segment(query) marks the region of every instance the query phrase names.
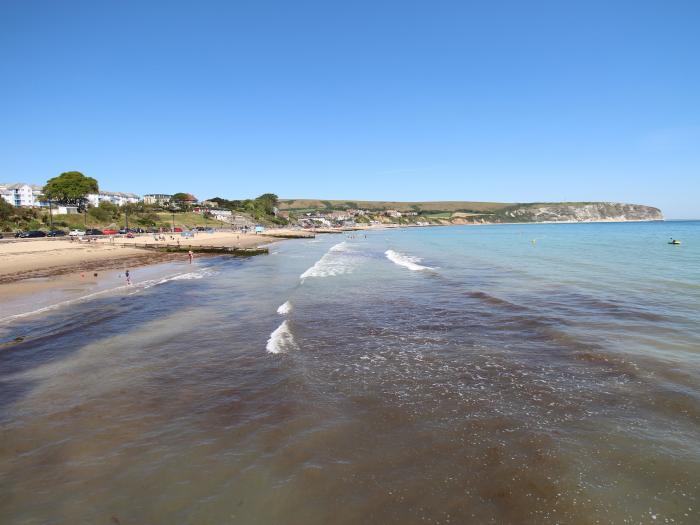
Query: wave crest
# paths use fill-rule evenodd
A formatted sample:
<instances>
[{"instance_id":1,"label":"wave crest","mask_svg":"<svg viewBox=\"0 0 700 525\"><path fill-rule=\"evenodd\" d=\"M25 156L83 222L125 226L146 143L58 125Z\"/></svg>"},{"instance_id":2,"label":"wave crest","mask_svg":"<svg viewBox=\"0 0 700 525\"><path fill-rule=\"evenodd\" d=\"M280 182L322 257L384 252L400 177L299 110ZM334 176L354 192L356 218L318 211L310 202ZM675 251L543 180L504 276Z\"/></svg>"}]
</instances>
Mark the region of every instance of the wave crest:
<instances>
[{"instance_id":1,"label":"wave crest","mask_svg":"<svg viewBox=\"0 0 700 525\"><path fill-rule=\"evenodd\" d=\"M283 353L289 350L292 350L297 348L296 342L294 340L293 335L290 329L288 320L285 320L271 333L266 345L267 352L275 354Z\"/></svg>"},{"instance_id":2,"label":"wave crest","mask_svg":"<svg viewBox=\"0 0 700 525\"><path fill-rule=\"evenodd\" d=\"M398 265L413 271L417 271L434 270L434 268L417 264L422 261L420 258L399 253L390 249L385 252L386 258Z\"/></svg>"},{"instance_id":3,"label":"wave crest","mask_svg":"<svg viewBox=\"0 0 700 525\"><path fill-rule=\"evenodd\" d=\"M328 252L321 257L315 264L300 275L301 280L311 277L324 277L340 275L351 272L353 267L351 261L341 255L347 251L347 242L343 241L330 248Z\"/></svg>"},{"instance_id":4,"label":"wave crest","mask_svg":"<svg viewBox=\"0 0 700 525\"><path fill-rule=\"evenodd\" d=\"M285 315L290 313L292 309L292 305L290 301L286 301L286 302L279 306L277 310L277 313L281 315Z\"/></svg>"}]
</instances>

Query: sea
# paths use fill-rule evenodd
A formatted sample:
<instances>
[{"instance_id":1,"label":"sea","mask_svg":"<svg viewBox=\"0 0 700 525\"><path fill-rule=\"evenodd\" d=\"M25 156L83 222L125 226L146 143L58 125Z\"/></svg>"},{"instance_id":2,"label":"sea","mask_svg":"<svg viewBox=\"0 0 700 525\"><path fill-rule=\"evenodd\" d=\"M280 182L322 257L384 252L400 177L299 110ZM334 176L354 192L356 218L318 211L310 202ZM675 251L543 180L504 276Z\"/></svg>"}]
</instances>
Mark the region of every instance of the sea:
<instances>
[{"instance_id":1,"label":"sea","mask_svg":"<svg viewBox=\"0 0 700 525\"><path fill-rule=\"evenodd\" d=\"M243 259L219 257L133 269L131 287L114 276L110 282L6 302L0 315L0 524L577 524L700 523L700 221L638 223L528 224L413 228L350 232L271 244L269 255Z\"/></svg>"}]
</instances>

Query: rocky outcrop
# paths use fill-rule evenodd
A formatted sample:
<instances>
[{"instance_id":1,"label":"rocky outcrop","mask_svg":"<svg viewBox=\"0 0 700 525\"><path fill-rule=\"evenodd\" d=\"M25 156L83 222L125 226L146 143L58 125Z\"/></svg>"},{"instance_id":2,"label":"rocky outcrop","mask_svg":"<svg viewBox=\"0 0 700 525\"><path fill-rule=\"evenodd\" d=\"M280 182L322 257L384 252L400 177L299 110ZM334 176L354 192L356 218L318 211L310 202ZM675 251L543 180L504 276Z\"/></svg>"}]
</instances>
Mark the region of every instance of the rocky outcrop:
<instances>
[{"instance_id":1,"label":"rocky outcrop","mask_svg":"<svg viewBox=\"0 0 700 525\"><path fill-rule=\"evenodd\" d=\"M493 218L500 222L581 222L622 221L644 221L663 220L662 212L657 208L643 205L606 202L595 202L593 203L585 203L527 204L512 206L498 211Z\"/></svg>"}]
</instances>

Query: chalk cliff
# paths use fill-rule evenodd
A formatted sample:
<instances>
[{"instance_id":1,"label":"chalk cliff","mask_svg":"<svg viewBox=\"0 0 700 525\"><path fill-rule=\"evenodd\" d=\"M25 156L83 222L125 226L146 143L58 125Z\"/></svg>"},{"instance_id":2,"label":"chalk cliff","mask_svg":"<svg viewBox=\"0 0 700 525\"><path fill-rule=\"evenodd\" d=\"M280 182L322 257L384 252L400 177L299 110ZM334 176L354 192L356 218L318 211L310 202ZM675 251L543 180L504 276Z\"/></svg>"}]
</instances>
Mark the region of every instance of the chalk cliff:
<instances>
[{"instance_id":1,"label":"chalk cliff","mask_svg":"<svg viewBox=\"0 0 700 525\"><path fill-rule=\"evenodd\" d=\"M523 204L511 206L497 211L487 222L589 222L612 221L642 221L663 220L662 212L657 208L643 205L607 202L594 202L590 203L559 203Z\"/></svg>"}]
</instances>

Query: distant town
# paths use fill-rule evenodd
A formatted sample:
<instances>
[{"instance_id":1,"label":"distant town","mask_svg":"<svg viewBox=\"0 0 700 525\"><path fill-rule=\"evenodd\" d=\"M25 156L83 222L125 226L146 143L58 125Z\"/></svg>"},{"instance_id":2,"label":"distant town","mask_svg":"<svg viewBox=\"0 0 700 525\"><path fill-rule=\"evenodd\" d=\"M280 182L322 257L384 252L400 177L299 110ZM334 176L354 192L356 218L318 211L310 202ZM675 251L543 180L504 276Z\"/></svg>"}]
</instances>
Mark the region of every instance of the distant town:
<instances>
[{"instance_id":1,"label":"distant town","mask_svg":"<svg viewBox=\"0 0 700 525\"><path fill-rule=\"evenodd\" d=\"M214 227L247 230L254 228L284 227L298 229L351 229L385 225L424 226L435 225L535 222L576 222L662 220L663 216L657 208L642 205L606 202L544 203L509 203L454 201L429 202L337 201L305 199L280 199L270 192L251 199L233 200L217 197L200 200L190 192L137 194L128 192L98 191L97 181L78 172L68 172L49 180L45 186L21 182L0 184L0 231L13 232L30 230L57 231L78 227L117 230L133 228L149 230L177 230Z\"/></svg>"},{"instance_id":2,"label":"distant town","mask_svg":"<svg viewBox=\"0 0 700 525\"><path fill-rule=\"evenodd\" d=\"M289 226L305 229L328 228L350 228L399 222L409 222L416 225L428 225L432 222L427 216L420 220L420 212L413 210L400 211L396 209L377 210L349 207L345 204L336 209L328 209L324 203L317 208L295 209L283 209L276 195L267 193L256 199L240 200L228 200L219 197L201 201L189 193L168 194L156 193L141 195L128 192L100 191L85 194L81 203L53 201L45 195L44 186L22 182L0 184L0 195L5 202L15 208L27 210L24 214L18 212L12 221L5 220L3 224L5 231L22 227L39 228L46 225L54 227L79 225L81 213L85 215L84 223L102 226L110 225L114 226L126 221L130 212L132 217L132 225L156 227L166 224L175 229L175 213L180 221L200 224L200 220L192 220L194 215L211 221L211 225L228 226L240 229L264 226Z\"/></svg>"}]
</instances>

